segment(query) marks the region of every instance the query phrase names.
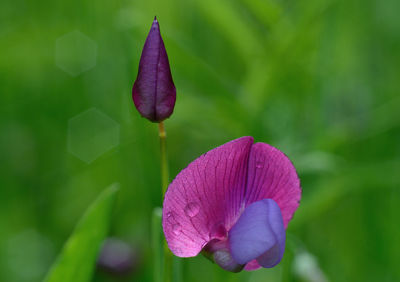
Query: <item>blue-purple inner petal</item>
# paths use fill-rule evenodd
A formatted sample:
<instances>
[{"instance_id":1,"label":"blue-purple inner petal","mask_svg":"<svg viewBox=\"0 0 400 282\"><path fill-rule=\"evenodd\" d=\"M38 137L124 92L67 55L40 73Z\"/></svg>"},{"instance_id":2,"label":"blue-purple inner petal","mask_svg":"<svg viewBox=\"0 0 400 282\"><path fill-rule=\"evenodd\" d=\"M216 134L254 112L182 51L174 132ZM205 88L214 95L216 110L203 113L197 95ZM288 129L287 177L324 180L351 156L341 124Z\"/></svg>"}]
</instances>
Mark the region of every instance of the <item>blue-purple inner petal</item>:
<instances>
[{"instance_id":1,"label":"blue-purple inner petal","mask_svg":"<svg viewBox=\"0 0 400 282\"><path fill-rule=\"evenodd\" d=\"M228 239L230 251L234 260L240 264L246 264L255 258L262 267L271 267L279 263L283 255L285 243L285 232L282 215L278 205L273 199L264 199L253 203L246 208L238 220L229 232Z\"/></svg>"}]
</instances>

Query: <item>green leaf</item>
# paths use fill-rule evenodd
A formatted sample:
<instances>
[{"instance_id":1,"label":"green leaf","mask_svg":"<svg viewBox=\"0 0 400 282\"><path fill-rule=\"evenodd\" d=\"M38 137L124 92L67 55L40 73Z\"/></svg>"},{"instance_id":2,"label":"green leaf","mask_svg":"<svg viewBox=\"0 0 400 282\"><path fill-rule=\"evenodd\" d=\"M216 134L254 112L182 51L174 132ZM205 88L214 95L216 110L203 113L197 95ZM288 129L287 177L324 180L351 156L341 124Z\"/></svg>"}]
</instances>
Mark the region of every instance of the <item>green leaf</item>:
<instances>
[{"instance_id":1,"label":"green leaf","mask_svg":"<svg viewBox=\"0 0 400 282\"><path fill-rule=\"evenodd\" d=\"M112 208L118 188L118 184L113 184L105 189L89 207L78 223L73 233L65 244L61 253L56 261L51 268L44 281L47 282L83 282L90 281L101 245L108 232Z\"/></svg>"}]
</instances>

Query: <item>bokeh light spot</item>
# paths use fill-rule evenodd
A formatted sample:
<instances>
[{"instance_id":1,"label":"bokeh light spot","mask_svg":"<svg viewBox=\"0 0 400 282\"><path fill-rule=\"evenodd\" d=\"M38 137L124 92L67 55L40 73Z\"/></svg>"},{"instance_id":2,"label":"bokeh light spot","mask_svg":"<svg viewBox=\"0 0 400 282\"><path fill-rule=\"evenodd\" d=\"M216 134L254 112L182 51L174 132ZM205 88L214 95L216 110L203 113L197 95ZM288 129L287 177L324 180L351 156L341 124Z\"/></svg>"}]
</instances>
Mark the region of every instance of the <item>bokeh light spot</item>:
<instances>
[{"instance_id":1,"label":"bokeh light spot","mask_svg":"<svg viewBox=\"0 0 400 282\"><path fill-rule=\"evenodd\" d=\"M70 119L68 127L68 148L69 152L85 162L90 163L106 152L113 148L119 144L119 124L102 112L94 108L92 108Z\"/></svg>"},{"instance_id":2,"label":"bokeh light spot","mask_svg":"<svg viewBox=\"0 0 400 282\"><path fill-rule=\"evenodd\" d=\"M57 66L61 69L69 74L74 77L82 73L91 69L96 65L97 49L97 44L91 39L81 32L76 30L59 37L56 41L56 46L55 61Z\"/></svg>"}]
</instances>

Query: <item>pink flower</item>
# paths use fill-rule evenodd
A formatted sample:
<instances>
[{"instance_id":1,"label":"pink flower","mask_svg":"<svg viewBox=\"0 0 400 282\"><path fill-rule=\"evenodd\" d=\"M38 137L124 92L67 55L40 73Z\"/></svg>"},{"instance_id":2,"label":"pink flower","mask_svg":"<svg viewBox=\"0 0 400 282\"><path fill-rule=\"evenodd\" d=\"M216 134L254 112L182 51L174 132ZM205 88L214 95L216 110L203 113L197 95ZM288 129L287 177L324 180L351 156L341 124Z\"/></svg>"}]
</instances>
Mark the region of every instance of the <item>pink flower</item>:
<instances>
[{"instance_id":1,"label":"pink flower","mask_svg":"<svg viewBox=\"0 0 400 282\"><path fill-rule=\"evenodd\" d=\"M272 267L279 263L283 256L285 245L285 229L297 208L301 197L300 183L295 168L287 157L279 150L265 143L253 143L253 137L242 137L214 149L201 156L180 172L170 185L165 195L163 207L163 228L168 245L174 254L181 257L189 257L196 256L201 252L212 259L223 268L230 271L253 270L261 267Z\"/></svg>"}]
</instances>

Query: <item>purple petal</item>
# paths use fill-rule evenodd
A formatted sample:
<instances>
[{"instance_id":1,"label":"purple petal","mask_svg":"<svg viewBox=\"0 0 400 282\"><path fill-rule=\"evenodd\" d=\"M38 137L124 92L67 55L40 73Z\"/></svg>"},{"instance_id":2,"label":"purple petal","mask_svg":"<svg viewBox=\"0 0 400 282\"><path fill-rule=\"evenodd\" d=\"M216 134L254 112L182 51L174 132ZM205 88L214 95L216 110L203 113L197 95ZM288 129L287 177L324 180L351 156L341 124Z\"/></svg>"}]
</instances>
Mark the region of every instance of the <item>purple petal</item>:
<instances>
[{"instance_id":1,"label":"purple petal","mask_svg":"<svg viewBox=\"0 0 400 282\"><path fill-rule=\"evenodd\" d=\"M264 199L263 202L268 205L268 217L270 226L276 237L277 243L270 249L257 258L257 262L262 266L268 268L272 267L279 263L283 256L285 248L285 242L286 236L284 224L282 215L281 210L277 203L271 199Z\"/></svg>"},{"instance_id":2,"label":"purple petal","mask_svg":"<svg viewBox=\"0 0 400 282\"><path fill-rule=\"evenodd\" d=\"M254 202L268 198L273 199L279 206L281 210L284 224L286 228L298 206L301 196L300 182L295 169L293 165L286 155L277 149L265 143L255 143L251 149L248 167L248 174L245 201L247 206Z\"/></svg>"},{"instance_id":3,"label":"purple petal","mask_svg":"<svg viewBox=\"0 0 400 282\"><path fill-rule=\"evenodd\" d=\"M177 256L188 257L197 255L208 242L215 238L222 240L227 237L227 232L237 220L244 202L243 198L245 190L245 186L250 149L253 143L253 137L243 137L225 144L206 153L191 163L188 167L181 171L170 185L165 195L163 207L163 228L168 245L172 252Z\"/></svg>"},{"instance_id":4,"label":"purple petal","mask_svg":"<svg viewBox=\"0 0 400 282\"><path fill-rule=\"evenodd\" d=\"M246 264L256 259L259 264L264 267L271 267L277 264L281 259L283 255L285 243L285 230L280 209L276 202L271 199L266 199L253 203L246 208L236 223L229 232L228 238L231 253L234 260L240 264Z\"/></svg>"},{"instance_id":5,"label":"purple petal","mask_svg":"<svg viewBox=\"0 0 400 282\"><path fill-rule=\"evenodd\" d=\"M155 17L150 31L147 37L141 56L137 78L133 86L132 95L135 106L141 115L153 122L159 122L169 117L173 111L176 99L176 92L171 73L167 53L160 33L159 24Z\"/></svg>"}]
</instances>

